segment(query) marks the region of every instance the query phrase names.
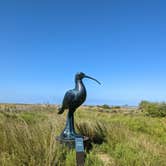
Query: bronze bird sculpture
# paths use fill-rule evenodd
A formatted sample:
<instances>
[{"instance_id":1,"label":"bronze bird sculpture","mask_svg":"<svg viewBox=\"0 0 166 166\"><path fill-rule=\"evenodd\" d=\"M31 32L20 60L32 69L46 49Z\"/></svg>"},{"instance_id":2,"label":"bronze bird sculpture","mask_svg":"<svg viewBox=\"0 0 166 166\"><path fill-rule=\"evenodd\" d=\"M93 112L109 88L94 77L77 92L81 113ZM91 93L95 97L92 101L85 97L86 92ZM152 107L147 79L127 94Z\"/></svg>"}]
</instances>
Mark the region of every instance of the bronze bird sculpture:
<instances>
[{"instance_id":1,"label":"bronze bird sculpture","mask_svg":"<svg viewBox=\"0 0 166 166\"><path fill-rule=\"evenodd\" d=\"M87 78L91 79L95 81L99 84L102 84L99 81L92 77L88 76L81 72L80 72L75 75L75 88L66 92L63 100L62 105L58 110L59 110L58 114L62 114L65 110L66 109L70 110L68 112L66 126L61 135L60 134L61 139L65 139L69 140L74 139L79 136L75 131L74 126L74 113L78 107L82 104L83 104L86 99L87 93L86 94L86 89L83 83L82 79Z\"/></svg>"}]
</instances>

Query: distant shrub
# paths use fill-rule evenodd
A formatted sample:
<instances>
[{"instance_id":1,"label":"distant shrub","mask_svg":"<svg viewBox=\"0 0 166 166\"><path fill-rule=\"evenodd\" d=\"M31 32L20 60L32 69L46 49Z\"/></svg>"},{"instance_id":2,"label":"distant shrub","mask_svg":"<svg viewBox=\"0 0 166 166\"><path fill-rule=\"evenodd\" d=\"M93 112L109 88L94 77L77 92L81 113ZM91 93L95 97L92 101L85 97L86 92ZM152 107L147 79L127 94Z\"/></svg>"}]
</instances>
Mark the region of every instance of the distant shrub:
<instances>
[{"instance_id":1,"label":"distant shrub","mask_svg":"<svg viewBox=\"0 0 166 166\"><path fill-rule=\"evenodd\" d=\"M146 115L154 117L165 117L166 115L166 103L162 102L162 103L153 102L143 101L139 104L139 109L141 109L144 113L145 111Z\"/></svg>"},{"instance_id":2,"label":"distant shrub","mask_svg":"<svg viewBox=\"0 0 166 166\"><path fill-rule=\"evenodd\" d=\"M110 109L110 106L106 104L105 104L101 106L102 108L106 109Z\"/></svg>"},{"instance_id":3,"label":"distant shrub","mask_svg":"<svg viewBox=\"0 0 166 166\"><path fill-rule=\"evenodd\" d=\"M122 107L118 106L113 106L110 108L115 109L120 109Z\"/></svg>"}]
</instances>

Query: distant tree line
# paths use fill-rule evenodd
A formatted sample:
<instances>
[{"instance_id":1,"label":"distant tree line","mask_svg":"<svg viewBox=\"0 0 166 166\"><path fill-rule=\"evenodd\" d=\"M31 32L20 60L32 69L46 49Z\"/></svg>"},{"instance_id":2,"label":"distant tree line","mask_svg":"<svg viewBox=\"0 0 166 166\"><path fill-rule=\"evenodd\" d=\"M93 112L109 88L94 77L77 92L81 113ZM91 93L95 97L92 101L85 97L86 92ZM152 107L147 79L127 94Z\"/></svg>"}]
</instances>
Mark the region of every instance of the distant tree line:
<instances>
[{"instance_id":1,"label":"distant tree line","mask_svg":"<svg viewBox=\"0 0 166 166\"><path fill-rule=\"evenodd\" d=\"M110 106L106 104L102 105L98 105L98 107L105 109L120 109L122 107L120 106Z\"/></svg>"}]
</instances>

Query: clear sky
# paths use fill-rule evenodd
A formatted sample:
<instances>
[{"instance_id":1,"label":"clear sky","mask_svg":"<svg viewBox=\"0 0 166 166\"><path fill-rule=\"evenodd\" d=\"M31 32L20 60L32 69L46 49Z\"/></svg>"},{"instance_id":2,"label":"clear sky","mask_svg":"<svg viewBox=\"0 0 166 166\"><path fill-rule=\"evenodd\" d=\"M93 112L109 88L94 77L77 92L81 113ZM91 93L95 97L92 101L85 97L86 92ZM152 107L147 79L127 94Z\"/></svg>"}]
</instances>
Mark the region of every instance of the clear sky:
<instances>
[{"instance_id":1,"label":"clear sky","mask_svg":"<svg viewBox=\"0 0 166 166\"><path fill-rule=\"evenodd\" d=\"M0 102L39 103L60 103L64 95L65 91L74 87L74 76L76 72L81 71L96 78L102 82L102 87L90 80L84 80L88 94L86 104L125 104L134 105L139 103L139 101L144 99L152 101L166 101L166 0L73 0L30 0L26 1L20 0L6 0L0 2Z\"/></svg>"}]
</instances>

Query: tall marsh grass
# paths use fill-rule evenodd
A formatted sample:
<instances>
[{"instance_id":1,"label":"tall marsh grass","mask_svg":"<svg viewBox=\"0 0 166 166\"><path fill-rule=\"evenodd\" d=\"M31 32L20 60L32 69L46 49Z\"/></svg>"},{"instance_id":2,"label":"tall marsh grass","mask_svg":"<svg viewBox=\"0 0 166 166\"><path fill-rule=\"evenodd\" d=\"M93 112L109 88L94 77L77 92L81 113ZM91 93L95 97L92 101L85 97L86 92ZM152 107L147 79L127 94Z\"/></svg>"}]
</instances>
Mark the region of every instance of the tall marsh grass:
<instances>
[{"instance_id":1,"label":"tall marsh grass","mask_svg":"<svg viewBox=\"0 0 166 166\"><path fill-rule=\"evenodd\" d=\"M132 114L124 115L123 113L99 112L95 109L91 108L91 112L87 109L81 108L76 113L75 119L77 132L87 136L90 138L92 145L92 149L86 154L86 166L100 166L104 165L121 166L166 166L166 118L155 118L144 116L141 112L139 115ZM26 107L31 108L28 112L25 107L23 111L13 110L8 111L0 110L0 165L5 166L13 166L17 165L30 166L74 166L76 162L75 159L75 150L71 150L57 142L55 138L60 134L65 124L66 114L59 116L56 112L56 107L43 106L34 108L27 106L23 106Z\"/></svg>"}]
</instances>

